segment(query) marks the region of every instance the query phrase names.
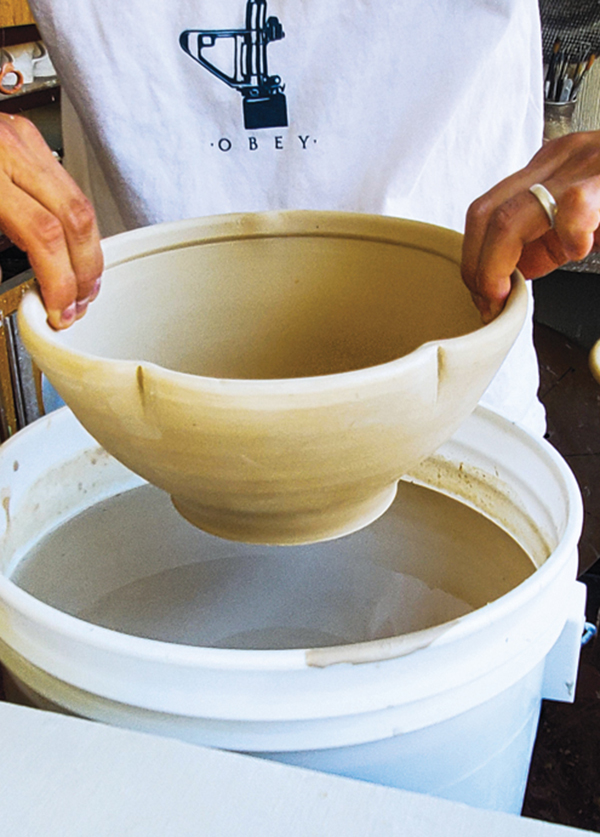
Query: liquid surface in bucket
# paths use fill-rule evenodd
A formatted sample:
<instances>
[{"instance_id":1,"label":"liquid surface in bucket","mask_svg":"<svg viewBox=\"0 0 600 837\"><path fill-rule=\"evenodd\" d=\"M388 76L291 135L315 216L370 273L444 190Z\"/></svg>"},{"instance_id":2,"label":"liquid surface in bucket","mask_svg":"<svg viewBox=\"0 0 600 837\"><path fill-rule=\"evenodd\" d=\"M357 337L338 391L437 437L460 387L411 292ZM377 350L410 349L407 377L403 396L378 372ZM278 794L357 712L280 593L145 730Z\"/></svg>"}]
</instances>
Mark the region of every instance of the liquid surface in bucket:
<instances>
[{"instance_id":1,"label":"liquid surface in bucket","mask_svg":"<svg viewBox=\"0 0 600 837\"><path fill-rule=\"evenodd\" d=\"M45 536L16 567L11 580L41 601L81 619L131 635L184 644L228 648L263 649L315 647L354 643L407 633L452 620L507 593L534 571L533 562L513 538L478 512L449 497L423 487L401 482L397 499L385 515L366 529L336 540L307 546L264 547L226 541L197 530L175 512L166 494L147 484L97 503Z\"/></svg>"}]
</instances>

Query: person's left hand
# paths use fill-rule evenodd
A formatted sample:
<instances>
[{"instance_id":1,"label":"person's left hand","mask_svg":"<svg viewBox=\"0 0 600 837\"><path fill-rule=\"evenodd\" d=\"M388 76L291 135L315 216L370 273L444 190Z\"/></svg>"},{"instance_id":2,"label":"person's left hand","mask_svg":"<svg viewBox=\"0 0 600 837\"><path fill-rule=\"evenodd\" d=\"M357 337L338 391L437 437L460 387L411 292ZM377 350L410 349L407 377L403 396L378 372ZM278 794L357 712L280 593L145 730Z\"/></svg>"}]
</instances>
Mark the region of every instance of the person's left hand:
<instances>
[{"instance_id":1,"label":"person's left hand","mask_svg":"<svg viewBox=\"0 0 600 837\"><path fill-rule=\"evenodd\" d=\"M510 291L512 273L518 267L528 280L541 276L568 262L582 260L600 241L600 131L571 134L547 143L524 169L505 179L472 204L467 213L462 263L462 275L485 322L491 321L502 309ZM555 226L551 227L549 218L539 201L528 189L535 183L542 183L556 201Z\"/></svg>"}]
</instances>

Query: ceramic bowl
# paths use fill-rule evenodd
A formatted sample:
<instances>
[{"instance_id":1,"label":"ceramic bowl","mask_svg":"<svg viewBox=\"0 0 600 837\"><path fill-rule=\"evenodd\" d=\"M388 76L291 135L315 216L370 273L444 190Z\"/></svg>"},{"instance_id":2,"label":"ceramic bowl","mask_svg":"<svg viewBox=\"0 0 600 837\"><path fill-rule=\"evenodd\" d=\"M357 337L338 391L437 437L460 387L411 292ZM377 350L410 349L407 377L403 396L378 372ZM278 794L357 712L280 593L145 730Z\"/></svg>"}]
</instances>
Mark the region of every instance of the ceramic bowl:
<instances>
[{"instance_id":1,"label":"ceramic bowl","mask_svg":"<svg viewBox=\"0 0 600 837\"><path fill-rule=\"evenodd\" d=\"M523 278L516 274L505 310L484 327L459 274L461 236L445 229L394 218L343 213L302 211L221 216L160 225L122 234L104 242L106 266L102 292L85 317L66 331L56 332L47 325L44 307L36 291L24 296L18 322L27 349L84 426L106 450L139 475L170 493L178 511L195 525L221 537L250 542L288 544L324 540L355 531L379 517L392 502L399 477L448 439L474 408L518 334L527 312L527 294Z\"/></svg>"}]
</instances>

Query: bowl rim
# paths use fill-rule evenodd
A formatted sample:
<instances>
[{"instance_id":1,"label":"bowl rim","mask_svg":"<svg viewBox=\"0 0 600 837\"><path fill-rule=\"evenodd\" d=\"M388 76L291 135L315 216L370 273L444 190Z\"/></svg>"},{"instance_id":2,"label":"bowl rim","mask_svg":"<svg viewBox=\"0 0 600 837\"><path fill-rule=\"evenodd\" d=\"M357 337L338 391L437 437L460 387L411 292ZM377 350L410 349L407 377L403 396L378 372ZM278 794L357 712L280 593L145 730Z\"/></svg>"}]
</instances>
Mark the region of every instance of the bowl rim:
<instances>
[{"instance_id":1,"label":"bowl rim","mask_svg":"<svg viewBox=\"0 0 600 837\"><path fill-rule=\"evenodd\" d=\"M105 259L104 272L123 264L164 252L200 245L252 238L299 237L351 238L412 247L441 257L460 266L463 235L453 230L424 222L392 216L324 210L283 210L268 212L232 213L150 225L115 235L101 241ZM406 371L412 366L418 367L426 356L446 347L468 347L472 343L477 344L480 332L485 330L491 339L501 344L516 338L525 320L528 306L528 293L524 276L516 269L511 278L511 291L502 312L492 321L464 334L427 341L405 355L373 366L322 375L291 378L221 378L178 371L151 361L109 358L63 345L60 332L51 328L39 290L36 286L25 293L18 310L19 327L27 343L54 362L75 361L82 367L102 362L106 369L137 374L140 369L158 379L167 380L187 389L220 392L235 390L240 393L270 391L275 385L279 393L296 393L338 390L357 385L367 372L374 383L395 377L400 367ZM43 372L47 365L41 357L37 362ZM142 242L148 242L147 248L139 249Z\"/></svg>"}]
</instances>

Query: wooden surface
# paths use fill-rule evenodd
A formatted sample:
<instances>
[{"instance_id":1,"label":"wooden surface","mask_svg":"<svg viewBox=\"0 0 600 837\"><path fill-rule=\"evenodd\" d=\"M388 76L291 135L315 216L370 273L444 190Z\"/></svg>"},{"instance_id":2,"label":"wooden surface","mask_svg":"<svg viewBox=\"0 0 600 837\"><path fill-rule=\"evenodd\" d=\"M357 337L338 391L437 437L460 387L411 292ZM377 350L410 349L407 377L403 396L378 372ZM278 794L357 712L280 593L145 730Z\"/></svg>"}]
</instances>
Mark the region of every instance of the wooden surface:
<instances>
[{"instance_id":1,"label":"wooden surface","mask_svg":"<svg viewBox=\"0 0 600 837\"><path fill-rule=\"evenodd\" d=\"M60 88L55 77L54 78L41 80L24 86L21 91L11 96L0 94L0 112L7 113L22 113L30 119L30 111L36 108L46 107L60 101Z\"/></svg>"},{"instance_id":2,"label":"wooden surface","mask_svg":"<svg viewBox=\"0 0 600 837\"><path fill-rule=\"evenodd\" d=\"M33 16L26 0L0 0L0 27L18 26L30 24L34 22Z\"/></svg>"},{"instance_id":3,"label":"wooden surface","mask_svg":"<svg viewBox=\"0 0 600 837\"><path fill-rule=\"evenodd\" d=\"M582 574L600 560L600 434L599 427L600 405L600 387L593 378L589 369L587 352L556 331L536 322L534 334L540 369L540 383L539 396L547 411L547 439L559 451L573 471L580 487L584 503L584 526L579 548L579 566Z\"/></svg>"}]
</instances>

